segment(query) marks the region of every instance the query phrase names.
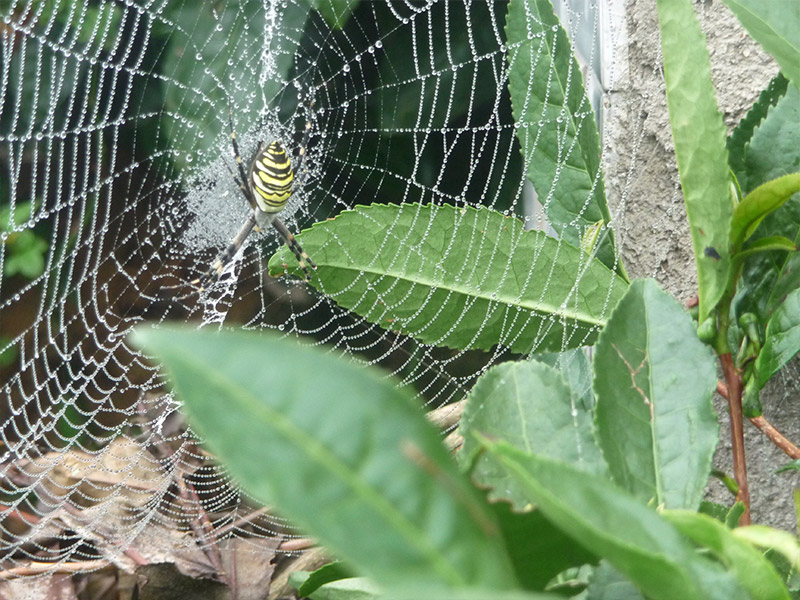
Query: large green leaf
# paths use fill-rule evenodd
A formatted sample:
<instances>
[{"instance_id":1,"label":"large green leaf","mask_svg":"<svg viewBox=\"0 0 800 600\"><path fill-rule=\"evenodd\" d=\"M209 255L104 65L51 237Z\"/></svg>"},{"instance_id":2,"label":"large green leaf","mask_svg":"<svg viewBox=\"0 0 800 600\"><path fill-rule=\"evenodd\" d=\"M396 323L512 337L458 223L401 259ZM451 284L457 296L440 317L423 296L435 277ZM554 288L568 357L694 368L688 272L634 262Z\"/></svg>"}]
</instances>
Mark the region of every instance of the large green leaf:
<instances>
[{"instance_id":1,"label":"large green leaf","mask_svg":"<svg viewBox=\"0 0 800 600\"><path fill-rule=\"evenodd\" d=\"M800 87L800 3L792 1L734 0L723 0L749 33L778 63L784 73L795 86Z\"/></svg>"},{"instance_id":2,"label":"large green leaf","mask_svg":"<svg viewBox=\"0 0 800 600\"><path fill-rule=\"evenodd\" d=\"M592 343L611 309L622 296L627 284L597 260L591 260L581 251L538 231L525 231L521 221L484 208L425 205L370 205L341 213L337 218L315 224L297 238L319 267L310 282L336 303L387 329L397 330L428 343L460 349L489 349L500 343L516 352L563 350ZM288 271L299 276L301 272L290 252L284 246L269 260L269 272L275 277Z\"/></svg>"},{"instance_id":3,"label":"large green leaf","mask_svg":"<svg viewBox=\"0 0 800 600\"><path fill-rule=\"evenodd\" d=\"M612 565L631 580L648 598L671 600L678 598L717 600L749 597L721 566L696 553L675 528L656 513L603 478L555 461L524 453L504 442L492 442L484 438L482 442L488 453L526 488L530 500L553 523L593 553L608 560Z\"/></svg>"},{"instance_id":4,"label":"large green leaf","mask_svg":"<svg viewBox=\"0 0 800 600\"><path fill-rule=\"evenodd\" d=\"M460 471L442 444L439 435L405 391L397 388L379 372L349 364L321 350L301 346L289 340L238 332L209 332L176 327L138 330L133 340L163 362L178 395L188 410L191 423L235 478L256 498L280 511L335 553L382 586L393 587L411 582L452 587L476 586L506 589L514 585L512 571L500 531L485 501Z\"/></svg>"},{"instance_id":5,"label":"large green leaf","mask_svg":"<svg viewBox=\"0 0 800 600\"><path fill-rule=\"evenodd\" d=\"M789 595L778 574L762 553L745 541L735 536L731 530L715 519L706 515L684 510L666 510L660 514L678 528L681 533L696 543L705 547L715 554L737 579L753 598L768 600L789 600Z\"/></svg>"},{"instance_id":6,"label":"large green leaf","mask_svg":"<svg viewBox=\"0 0 800 600\"><path fill-rule=\"evenodd\" d=\"M646 504L653 498L656 504L672 508L698 508L710 471L712 456L718 440L718 423L711 399L717 380L715 364L710 349L698 340L692 320L673 297L662 291L654 280L636 280L613 313L596 346L594 361L594 380L597 438L614 480Z\"/></svg>"},{"instance_id":7,"label":"large green leaf","mask_svg":"<svg viewBox=\"0 0 800 600\"><path fill-rule=\"evenodd\" d=\"M461 453L462 460L472 465L473 478L482 485L492 488L501 498L511 500L518 509L524 508L528 502L526 493L515 486L514 478L487 456L481 454L482 447L472 433L477 432L488 437L502 439L524 451L562 461L593 473L606 474L605 463L593 436L591 406L585 406L581 398L568 386L560 372L544 363L527 361L506 363L493 367L479 379L468 396L460 424L460 431L465 439Z\"/></svg>"},{"instance_id":8,"label":"large green leaf","mask_svg":"<svg viewBox=\"0 0 800 600\"><path fill-rule=\"evenodd\" d=\"M783 366L800 351L800 289L796 289L789 293L783 303L779 305L767 323L765 340L756 362L756 369L759 389L763 387L770 378Z\"/></svg>"},{"instance_id":9,"label":"large green leaf","mask_svg":"<svg viewBox=\"0 0 800 600\"><path fill-rule=\"evenodd\" d=\"M726 288L730 266L729 247L729 232L732 214L732 206L727 153L725 142L727 131L717 105L711 80L708 52L690 0L657 0L662 45L668 109L683 193L691 232L698 274L699 300L699 322L703 323L721 298Z\"/></svg>"},{"instance_id":10,"label":"large green leaf","mask_svg":"<svg viewBox=\"0 0 800 600\"><path fill-rule=\"evenodd\" d=\"M506 27L509 67L509 89L517 131L528 176L546 210L551 225L570 244L578 246L586 230L598 222L609 225L612 219L607 204L600 160L601 147L593 110L586 96L580 67L573 56L569 39L554 12L550 0L512 0L508 6ZM606 266L625 272L617 259L612 230L607 229L597 248L597 256Z\"/></svg>"}]
</instances>

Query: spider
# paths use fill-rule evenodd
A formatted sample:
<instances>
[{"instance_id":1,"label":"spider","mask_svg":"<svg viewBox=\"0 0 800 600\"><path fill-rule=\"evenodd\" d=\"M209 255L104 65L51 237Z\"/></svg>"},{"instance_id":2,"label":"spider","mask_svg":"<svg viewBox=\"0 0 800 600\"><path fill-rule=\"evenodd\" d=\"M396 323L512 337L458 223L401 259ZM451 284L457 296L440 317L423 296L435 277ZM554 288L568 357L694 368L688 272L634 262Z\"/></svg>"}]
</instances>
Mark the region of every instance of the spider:
<instances>
[{"instance_id":1,"label":"spider","mask_svg":"<svg viewBox=\"0 0 800 600\"><path fill-rule=\"evenodd\" d=\"M285 148L280 140L275 140L265 147L263 142L260 142L251 159L249 169L245 171L235 132L233 128L232 115L229 109L229 123L233 148L238 171L238 176L228 167L231 174L250 205L252 210L244 224L225 250L219 254L208 270L200 277L191 282L192 287L199 285L198 293L202 293L207 286L215 282L226 266L234 257L254 229L260 231L271 224L295 256L305 276L306 282L310 280L309 266L316 271L317 266L302 248L293 235L278 216L285 207L291 196L295 173L300 173L311 128L311 122L306 123L303 140L298 153L297 165L294 169Z\"/></svg>"}]
</instances>

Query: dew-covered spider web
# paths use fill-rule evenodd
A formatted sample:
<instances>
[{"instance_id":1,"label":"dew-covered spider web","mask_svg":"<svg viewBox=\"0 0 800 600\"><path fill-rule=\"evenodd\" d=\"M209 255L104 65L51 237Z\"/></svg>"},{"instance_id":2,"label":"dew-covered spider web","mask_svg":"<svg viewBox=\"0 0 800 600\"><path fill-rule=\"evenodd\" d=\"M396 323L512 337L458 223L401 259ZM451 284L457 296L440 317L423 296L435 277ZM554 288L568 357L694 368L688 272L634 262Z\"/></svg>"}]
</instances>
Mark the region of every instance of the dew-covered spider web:
<instances>
[{"instance_id":1,"label":"dew-covered spider web","mask_svg":"<svg viewBox=\"0 0 800 600\"><path fill-rule=\"evenodd\" d=\"M607 185L598 166L603 145L604 95L613 82L614 2L556 3L571 44L542 1L517 0L527 21L510 41L506 2L339 1L2 0L0 95L0 426L2 493L0 567L6 578L73 564L88 572L108 561L127 567L183 556L201 574L223 571L212 549L233 541L254 552L294 554L297 532L235 487L189 431L156 361L131 345L126 336L136 325L184 322L200 327L265 330L325 348L359 364L376 365L432 410L462 400L480 374L496 362L590 344L598 329L572 319L587 276L609 301L624 270L618 260L624 229L625 193L602 209ZM272 228L254 232L215 282L200 290L197 282L235 235L251 210L241 190L231 140L232 124L246 168L259 143L282 140L296 165L294 193L281 217L293 233L352 214L355 222L305 246L320 268L306 284L293 257ZM509 307L509 284L531 302L559 299L545 318ZM508 83L513 69L530 70L539 91L512 98ZM347 285L332 276L331 257L342 255L354 260ZM551 257L572 252L569 269L552 267ZM554 243L537 245L535 234L538 229ZM562 185L570 185L571 204L562 202ZM423 253L436 242L441 259Z\"/></svg>"}]
</instances>

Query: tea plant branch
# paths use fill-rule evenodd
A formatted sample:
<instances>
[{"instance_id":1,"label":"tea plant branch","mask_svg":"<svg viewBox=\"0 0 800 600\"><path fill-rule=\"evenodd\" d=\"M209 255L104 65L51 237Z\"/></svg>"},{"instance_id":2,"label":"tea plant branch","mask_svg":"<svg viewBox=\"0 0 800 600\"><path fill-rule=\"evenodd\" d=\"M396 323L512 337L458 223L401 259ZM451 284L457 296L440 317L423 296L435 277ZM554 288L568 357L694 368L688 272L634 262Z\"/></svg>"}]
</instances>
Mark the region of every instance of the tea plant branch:
<instances>
[{"instance_id":1,"label":"tea plant branch","mask_svg":"<svg viewBox=\"0 0 800 600\"><path fill-rule=\"evenodd\" d=\"M738 485L739 489L736 499L744 504L745 510L740 519L740 525L745 526L751 524L750 507L750 501L744 445L742 404L741 399L742 389L741 376L735 366L730 352L718 355L720 360L727 385L731 432L734 475Z\"/></svg>"},{"instance_id":2,"label":"tea plant branch","mask_svg":"<svg viewBox=\"0 0 800 600\"><path fill-rule=\"evenodd\" d=\"M750 418L750 421L761 431L780 449L791 458L796 459L800 458L800 449L789 440L782 435L774 426L762 416Z\"/></svg>"},{"instance_id":3,"label":"tea plant branch","mask_svg":"<svg viewBox=\"0 0 800 600\"><path fill-rule=\"evenodd\" d=\"M763 433L771 441L790 458L796 459L800 458L800 449L776 429L762 414L761 416L749 418L750 422ZM728 399L728 390L724 383L718 381L717 387L717 391L723 398Z\"/></svg>"}]
</instances>

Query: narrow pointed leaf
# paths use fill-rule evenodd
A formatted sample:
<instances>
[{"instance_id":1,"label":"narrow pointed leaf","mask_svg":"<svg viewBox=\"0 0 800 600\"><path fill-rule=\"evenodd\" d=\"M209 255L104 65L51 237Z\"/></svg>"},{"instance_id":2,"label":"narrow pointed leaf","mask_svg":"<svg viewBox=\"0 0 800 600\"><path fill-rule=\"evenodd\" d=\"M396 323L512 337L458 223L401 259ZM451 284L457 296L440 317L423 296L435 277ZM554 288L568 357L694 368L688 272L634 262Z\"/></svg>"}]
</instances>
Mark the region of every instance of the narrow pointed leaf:
<instances>
[{"instance_id":1,"label":"narrow pointed leaf","mask_svg":"<svg viewBox=\"0 0 800 600\"><path fill-rule=\"evenodd\" d=\"M726 5L736 16L747 31L777 62L786 76L796 86L800 87L800 25L800 4L792 1L736 0L723 0Z\"/></svg>"},{"instance_id":2,"label":"narrow pointed leaf","mask_svg":"<svg viewBox=\"0 0 800 600\"><path fill-rule=\"evenodd\" d=\"M411 581L434 585L510 588L513 577L500 532L489 508L446 451L439 436L404 390L398 389L379 372L354 366L318 349L301 346L289 340L242 332L217 332L172 328L138 330L133 341L160 359L190 415L190 422L232 474L255 498L275 508L339 556L383 586L402 585Z\"/></svg>"},{"instance_id":3,"label":"narrow pointed leaf","mask_svg":"<svg viewBox=\"0 0 800 600\"><path fill-rule=\"evenodd\" d=\"M537 231L526 231L521 221L484 208L425 205L372 205L341 213L337 218L318 223L298 236L298 240L320 268L311 277L311 284L338 304L387 329L399 331L426 343L460 349L489 349L500 343L515 352L560 350L592 343L610 311L625 291L626 283L597 260L589 260L580 250ZM290 252L284 246L269 260L270 275L302 273Z\"/></svg>"},{"instance_id":4,"label":"narrow pointed leaf","mask_svg":"<svg viewBox=\"0 0 800 600\"><path fill-rule=\"evenodd\" d=\"M530 500L553 523L594 554L607 560L634 583L648 598L673 600L677 598L744 599L749 597L721 566L696 553L674 527L656 513L603 478L573 468L569 465L526 454L503 442L492 442L484 437L482 442L489 455L525 488Z\"/></svg>"},{"instance_id":5,"label":"narrow pointed leaf","mask_svg":"<svg viewBox=\"0 0 800 600\"><path fill-rule=\"evenodd\" d=\"M735 536L726 526L710 516L683 510L665 510L660 514L675 526L685 536L714 553L753 597L765 600L789 600L789 594L776 571L763 555L750 544Z\"/></svg>"},{"instance_id":6,"label":"narrow pointed leaf","mask_svg":"<svg viewBox=\"0 0 800 600\"><path fill-rule=\"evenodd\" d=\"M756 361L756 371L758 379L759 388L763 388L767 381L783 366L800 351L800 289L794 289L778 307L770 318L767 324L764 344Z\"/></svg>"},{"instance_id":7,"label":"narrow pointed leaf","mask_svg":"<svg viewBox=\"0 0 800 600\"><path fill-rule=\"evenodd\" d=\"M717 381L715 364L709 348L697 339L692 321L679 304L652 280L636 280L617 307L597 343L594 361L595 412L598 441L615 481L645 503L651 501L669 508L698 508L710 472L712 456L718 440L718 424L711 398Z\"/></svg>"},{"instance_id":8,"label":"narrow pointed leaf","mask_svg":"<svg viewBox=\"0 0 800 600\"><path fill-rule=\"evenodd\" d=\"M510 500L520 510L528 503L525 493L515 487L514 481L488 457L480 455L481 445L471 433L477 432L484 436L502 439L526 452L544 456L565 462L594 473L606 474L605 462L594 439L591 407L584 406L582 400L569 387L561 374L554 368L539 362L525 361L506 363L493 367L478 380L469 395L461 420L460 431L465 438L460 457L473 467L471 471L474 479L484 486L492 488L499 497Z\"/></svg>"},{"instance_id":9,"label":"narrow pointed leaf","mask_svg":"<svg viewBox=\"0 0 800 600\"><path fill-rule=\"evenodd\" d=\"M551 226L571 244L580 247L585 231L601 223L608 226L611 218L607 203L600 161L601 153L600 140L593 110L585 92L581 70L572 53L571 43L554 12L550 0L512 0L508 5L506 30L509 66L509 89L515 121L519 126L517 132L528 176L546 210ZM606 266L624 271L615 254L613 232L606 228L597 247L597 256Z\"/></svg>"},{"instance_id":10,"label":"narrow pointed leaf","mask_svg":"<svg viewBox=\"0 0 800 600\"><path fill-rule=\"evenodd\" d=\"M663 55L668 109L683 193L691 232L698 275L699 301L699 322L703 323L719 301L726 288L730 264L729 253L729 234L732 212L728 160L725 142L727 131L716 102L710 75L710 64L704 38L690 0L657 0Z\"/></svg>"}]
</instances>

